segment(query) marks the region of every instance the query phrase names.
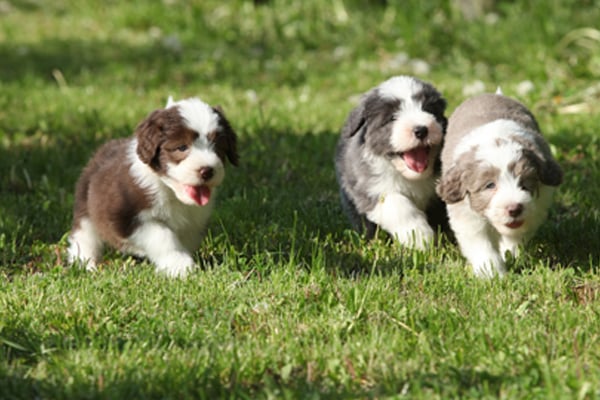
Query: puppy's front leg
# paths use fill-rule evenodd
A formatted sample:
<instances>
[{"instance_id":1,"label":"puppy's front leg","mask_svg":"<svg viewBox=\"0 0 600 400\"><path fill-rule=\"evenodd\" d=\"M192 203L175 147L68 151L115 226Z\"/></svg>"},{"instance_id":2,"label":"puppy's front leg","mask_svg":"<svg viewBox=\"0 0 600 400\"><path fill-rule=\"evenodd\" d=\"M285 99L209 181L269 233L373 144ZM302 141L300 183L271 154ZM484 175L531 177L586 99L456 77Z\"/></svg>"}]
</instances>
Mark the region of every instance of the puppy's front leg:
<instances>
[{"instance_id":1,"label":"puppy's front leg","mask_svg":"<svg viewBox=\"0 0 600 400\"><path fill-rule=\"evenodd\" d=\"M171 277L185 277L195 264L193 259L172 230L164 224L157 222L145 222L129 238L134 247L138 249L156 265L157 271L162 272Z\"/></svg>"},{"instance_id":2,"label":"puppy's front leg","mask_svg":"<svg viewBox=\"0 0 600 400\"><path fill-rule=\"evenodd\" d=\"M434 234L433 229L428 225L426 214L415 206L413 202L401 194L393 193L384 196L371 211L367 213L367 218L389 233L401 243L409 247L424 250L433 240Z\"/></svg>"},{"instance_id":3,"label":"puppy's front leg","mask_svg":"<svg viewBox=\"0 0 600 400\"><path fill-rule=\"evenodd\" d=\"M472 265L474 274L479 277L484 278L491 278L495 276L503 276L506 272L503 259L497 247L497 235L488 226L486 220L482 218L471 210L469 205L465 202L461 202L447 205L448 214L451 227L454 232L462 253Z\"/></svg>"},{"instance_id":4,"label":"puppy's front leg","mask_svg":"<svg viewBox=\"0 0 600 400\"><path fill-rule=\"evenodd\" d=\"M500 253L503 259L506 260L506 252L508 252L514 257L518 257L520 253L520 245L524 240L520 237L512 237L502 236L500 240L499 249L500 247Z\"/></svg>"}]
</instances>

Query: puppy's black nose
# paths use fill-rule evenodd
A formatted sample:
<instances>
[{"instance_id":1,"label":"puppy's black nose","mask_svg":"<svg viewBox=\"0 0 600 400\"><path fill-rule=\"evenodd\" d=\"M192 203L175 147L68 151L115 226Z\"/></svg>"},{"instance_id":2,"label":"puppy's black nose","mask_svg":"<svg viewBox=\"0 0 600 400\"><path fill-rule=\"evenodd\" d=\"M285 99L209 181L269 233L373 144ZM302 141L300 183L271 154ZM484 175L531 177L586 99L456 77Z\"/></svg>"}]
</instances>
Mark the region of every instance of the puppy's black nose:
<instances>
[{"instance_id":1,"label":"puppy's black nose","mask_svg":"<svg viewBox=\"0 0 600 400\"><path fill-rule=\"evenodd\" d=\"M523 209L523 205L519 203L515 203L508 206L507 209L508 214L512 217L517 217L522 213Z\"/></svg>"},{"instance_id":2,"label":"puppy's black nose","mask_svg":"<svg viewBox=\"0 0 600 400\"><path fill-rule=\"evenodd\" d=\"M426 126L422 126L421 125L413 127L413 132L416 138L422 140L420 139L424 139L428 134L428 129Z\"/></svg>"},{"instance_id":3,"label":"puppy's black nose","mask_svg":"<svg viewBox=\"0 0 600 400\"><path fill-rule=\"evenodd\" d=\"M205 181L207 181L211 179L214 175L214 169L211 167L202 167L201 169L200 167L199 173L200 177Z\"/></svg>"}]
</instances>

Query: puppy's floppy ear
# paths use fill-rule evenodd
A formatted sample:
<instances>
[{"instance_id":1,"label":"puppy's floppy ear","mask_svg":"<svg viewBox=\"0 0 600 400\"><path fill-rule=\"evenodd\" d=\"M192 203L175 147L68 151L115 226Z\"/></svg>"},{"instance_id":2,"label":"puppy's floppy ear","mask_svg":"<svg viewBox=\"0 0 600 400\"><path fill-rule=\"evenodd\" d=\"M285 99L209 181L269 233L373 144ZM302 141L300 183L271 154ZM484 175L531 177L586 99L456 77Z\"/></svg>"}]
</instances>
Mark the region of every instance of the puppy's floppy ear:
<instances>
[{"instance_id":1,"label":"puppy's floppy ear","mask_svg":"<svg viewBox=\"0 0 600 400\"><path fill-rule=\"evenodd\" d=\"M454 166L445 173L442 176L436 187L436 192L445 203L452 204L463 200L467 193L466 188L463 182L463 170L462 166Z\"/></svg>"},{"instance_id":2,"label":"puppy's floppy ear","mask_svg":"<svg viewBox=\"0 0 600 400\"><path fill-rule=\"evenodd\" d=\"M239 155L237 151L237 136L226 117L221 106L217 105L218 106L212 107L213 111L219 116L219 123L221 130L217 138L216 148L222 158L226 156L232 165L237 166L239 165Z\"/></svg>"},{"instance_id":3,"label":"puppy's floppy ear","mask_svg":"<svg viewBox=\"0 0 600 400\"><path fill-rule=\"evenodd\" d=\"M365 108L364 105L364 101L360 101L362 102L355 108L352 111L348 117L342 129L341 136L348 138L353 136L365 127L367 121L364 112Z\"/></svg>"},{"instance_id":4,"label":"puppy's floppy ear","mask_svg":"<svg viewBox=\"0 0 600 400\"><path fill-rule=\"evenodd\" d=\"M550 186L557 186L561 184L563 179L563 171L559 164L553 159L550 148L547 143L542 140L541 137L536 138L537 147L529 147L524 150L524 155L531 158L534 158L538 167L538 173L541 183Z\"/></svg>"},{"instance_id":5,"label":"puppy's floppy ear","mask_svg":"<svg viewBox=\"0 0 600 400\"><path fill-rule=\"evenodd\" d=\"M135 135L137 139L137 154L140 159L155 170L159 169L159 165L158 158L160 145L164 140L165 135L163 129L162 116L163 110L155 110L146 117L137 127L135 131Z\"/></svg>"},{"instance_id":6,"label":"puppy's floppy ear","mask_svg":"<svg viewBox=\"0 0 600 400\"><path fill-rule=\"evenodd\" d=\"M545 164L540 174L540 178L541 182L547 185L552 186L557 186L561 184L563 179L563 172L560 166L556 161L552 159L547 159Z\"/></svg>"},{"instance_id":7,"label":"puppy's floppy ear","mask_svg":"<svg viewBox=\"0 0 600 400\"><path fill-rule=\"evenodd\" d=\"M446 116L442 114L439 121L441 126L442 126L442 132L444 136L447 132L448 120Z\"/></svg>"},{"instance_id":8,"label":"puppy's floppy ear","mask_svg":"<svg viewBox=\"0 0 600 400\"><path fill-rule=\"evenodd\" d=\"M442 127L442 133L445 134L447 129L448 121L447 117L445 115L447 104L446 100L432 87L431 89L435 91L427 97L426 97L423 103L423 110L430 113L434 115L437 121Z\"/></svg>"}]
</instances>

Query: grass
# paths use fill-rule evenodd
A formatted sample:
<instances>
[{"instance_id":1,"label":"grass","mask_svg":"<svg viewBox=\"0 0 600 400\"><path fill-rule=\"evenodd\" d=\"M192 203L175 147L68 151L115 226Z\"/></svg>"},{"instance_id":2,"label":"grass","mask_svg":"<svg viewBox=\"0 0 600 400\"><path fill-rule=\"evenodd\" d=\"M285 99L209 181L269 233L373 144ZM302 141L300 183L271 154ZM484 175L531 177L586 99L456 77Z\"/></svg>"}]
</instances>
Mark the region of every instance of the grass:
<instances>
[{"instance_id":1,"label":"grass","mask_svg":"<svg viewBox=\"0 0 600 400\"><path fill-rule=\"evenodd\" d=\"M0 4L0 368L0 398L518 398L597 398L600 394L599 280L600 174L599 111L600 43L596 27L600 12L594 0L500 2L484 16L467 22L452 2L390 1L270 2L259 7L248 1L156 2L55 1L17 0ZM492 92L497 86L531 106L566 173L549 218L505 280L484 282L471 277L456 247L445 238L429 253L411 252L380 239L368 243L350 231L339 206L333 166L333 153L339 130L359 94L395 74L414 74L435 84L446 95L451 112L477 84ZM127 136L148 112L163 105L170 93L177 98L196 95L213 104L221 104L239 135L242 165L229 170L206 240L197 255L201 268L185 281L169 280L155 274L151 265L109 251L99 272L92 274L65 266L63 253L70 223L75 179L95 147L111 138Z\"/></svg>"}]
</instances>

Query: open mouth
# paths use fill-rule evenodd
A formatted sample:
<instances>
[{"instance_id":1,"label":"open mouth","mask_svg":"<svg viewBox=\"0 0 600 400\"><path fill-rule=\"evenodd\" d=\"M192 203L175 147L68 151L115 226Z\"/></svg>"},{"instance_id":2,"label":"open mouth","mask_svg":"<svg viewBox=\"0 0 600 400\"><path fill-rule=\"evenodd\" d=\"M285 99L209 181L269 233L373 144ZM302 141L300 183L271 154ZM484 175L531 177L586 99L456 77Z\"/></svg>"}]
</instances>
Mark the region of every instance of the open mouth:
<instances>
[{"instance_id":1,"label":"open mouth","mask_svg":"<svg viewBox=\"0 0 600 400\"><path fill-rule=\"evenodd\" d=\"M183 185L184 189L188 196L194 200L198 205L203 206L207 205L209 203L211 195L211 188L206 185L200 185L196 186L188 185Z\"/></svg>"},{"instance_id":2,"label":"open mouth","mask_svg":"<svg viewBox=\"0 0 600 400\"><path fill-rule=\"evenodd\" d=\"M427 169L429 161L429 157L430 147L426 146L420 146L405 152L400 153L400 157L404 160L408 168L418 173L422 173Z\"/></svg>"},{"instance_id":3,"label":"open mouth","mask_svg":"<svg viewBox=\"0 0 600 400\"><path fill-rule=\"evenodd\" d=\"M505 226L511 229L516 229L522 226L524 222L524 220L516 220L509 223L505 224Z\"/></svg>"}]
</instances>

